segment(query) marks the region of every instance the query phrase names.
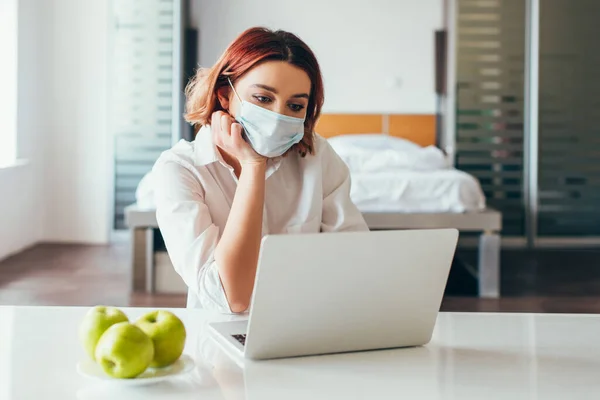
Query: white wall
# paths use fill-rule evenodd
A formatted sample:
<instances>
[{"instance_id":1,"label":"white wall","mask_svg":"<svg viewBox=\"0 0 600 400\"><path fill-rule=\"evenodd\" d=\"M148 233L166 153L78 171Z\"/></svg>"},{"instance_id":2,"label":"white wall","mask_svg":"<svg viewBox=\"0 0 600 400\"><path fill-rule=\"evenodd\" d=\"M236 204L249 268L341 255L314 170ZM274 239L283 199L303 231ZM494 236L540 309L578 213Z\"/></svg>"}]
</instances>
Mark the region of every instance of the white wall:
<instances>
[{"instance_id":1,"label":"white wall","mask_svg":"<svg viewBox=\"0 0 600 400\"><path fill-rule=\"evenodd\" d=\"M110 2L103 1L55 0L18 0L19 7L18 32L18 98L17 139L19 158L29 160L26 165L0 170L0 259L40 241L54 242L59 241L98 243L106 243L109 237L110 223L110 154L107 124L108 7Z\"/></svg>"},{"instance_id":2,"label":"white wall","mask_svg":"<svg viewBox=\"0 0 600 400\"><path fill-rule=\"evenodd\" d=\"M108 242L110 227L110 169L110 156L107 114L108 77L109 1L52 0L51 11L47 18L51 19L51 36L50 55L46 61L48 70L45 78L50 82L46 124L40 145L45 149L44 180L45 225L43 240L50 241L104 243Z\"/></svg>"},{"instance_id":3,"label":"white wall","mask_svg":"<svg viewBox=\"0 0 600 400\"><path fill-rule=\"evenodd\" d=\"M15 100L17 93L17 36L18 31L17 14L18 7L17 0L0 0L0 50L3 60L0 65L0 167L14 161L16 157L16 143L15 136L17 121L16 113L17 109Z\"/></svg>"},{"instance_id":4,"label":"white wall","mask_svg":"<svg viewBox=\"0 0 600 400\"><path fill-rule=\"evenodd\" d=\"M27 165L6 169L0 169L0 184L2 188L2 195L0 201L0 260L33 244L39 240L41 232L39 204L36 188L36 178L31 165Z\"/></svg>"},{"instance_id":5,"label":"white wall","mask_svg":"<svg viewBox=\"0 0 600 400\"><path fill-rule=\"evenodd\" d=\"M299 2L275 0L232 1L192 0L193 19L200 31L199 50L199 63L204 66L211 66L231 41L246 28L259 25L271 28L287 30L297 34L314 50L321 65L325 83L325 112L435 113L434 70L434 31L443 26L443 0L374 0L370 2L350 0L306 0Z\"/></svg>"},{"instance_id":6,"label":"white wall","mask_svg":"<svg viewBox=\"0 0 600 400\"><path fill-rule=\"evenodd\" d=\"M41 136L39 128L45 117L43 107L45 80L42 72L46 41L44 15L47 10L46 5L35 0L18 0L18 16L17 33L18 46L17 59L18 71L15 82L17 82L16 101L17 116L16 121L18 153L18 158L29 160L26 164L0 170L0 259L19 251L37 242L42 237L44 206L40 187L42 180L41 176L43 153L42 149L37 143Z\"/></svg>"},{"instance_id":7,"label":"white wall","mask_svg":"<svg viewBox=\"0 0 600 400\"><path fill-rule=\"evenodd\" d=\"M13 355L15 331L14 330L15 309L6 307L2 311L3 318L0 327L0 354L3 354L0 358L0 399L7 399L11 397L11 393L13 393L13 372L14 368L13 361Z\"/></svg>"}]
</instances>

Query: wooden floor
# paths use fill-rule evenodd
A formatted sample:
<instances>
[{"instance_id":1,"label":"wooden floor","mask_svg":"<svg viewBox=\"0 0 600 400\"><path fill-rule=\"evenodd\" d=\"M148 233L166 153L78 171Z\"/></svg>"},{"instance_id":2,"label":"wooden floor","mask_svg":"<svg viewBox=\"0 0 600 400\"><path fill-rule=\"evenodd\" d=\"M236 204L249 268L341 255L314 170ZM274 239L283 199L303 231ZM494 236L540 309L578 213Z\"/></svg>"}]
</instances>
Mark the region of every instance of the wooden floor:
<instances>
[{"instance_id":1,"label":"wooden floor","mask_svg":"<svg viewBox=\"0 0 600 400\"><path fill-rule=\"evenodd\" d=\"M122 306L185 307L185 295L148 295L140 293L131 293L129 289L129 260L128 247L122 245L106 246L60 245L43 244L0 262L0 305L66 305L89 306L99 304ZM503 297L498 300L484 300L466 295L445 297L441 310L450 311L593 313L600 313L600 250L554 250L550 251L505 251L502 256L502 277ZM475 253L463 250L458 256L467 264L474 263ZM455 273L455 279L462 279L460 275Z\"/></svg>"},{"instance_id":2,"label":"wooden floor","mask_svg":"<svg viewBox=\"0 0 600 400\"><path fill-rule=\"evenodd\" d=\"M56 305L89 306L100 304L119 306L185 307L185 295L148 295L141 293L131 293L129 287L129 247L121 245L107 246L67 245L43 244L0 262L0 305Z\"/></svg>"}]
</instances>

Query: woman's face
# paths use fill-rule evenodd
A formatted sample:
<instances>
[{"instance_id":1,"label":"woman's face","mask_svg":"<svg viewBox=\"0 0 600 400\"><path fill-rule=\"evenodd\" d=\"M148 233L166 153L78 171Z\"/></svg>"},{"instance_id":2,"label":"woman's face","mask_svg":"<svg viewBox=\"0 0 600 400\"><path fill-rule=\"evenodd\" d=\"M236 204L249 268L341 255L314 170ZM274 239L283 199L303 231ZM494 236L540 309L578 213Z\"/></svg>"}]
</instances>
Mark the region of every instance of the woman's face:
<instances>
[{"instance_id":1,"label":"woman's face","mask_svg":"<svg viewBox=\"0 0 600 400\"><path fill-rule=\"evenodd\" d=\"M301 69L289 63L281 61L268 61L254 67L233 83L236 91L242 99L274 112L288 116L299 118L305 118L310 92L311 82L308 74ZM228 109L233 116L238 115L241 105L232 89L226 96L219 95L223 108Z\"/></svg>"}]
</instances>

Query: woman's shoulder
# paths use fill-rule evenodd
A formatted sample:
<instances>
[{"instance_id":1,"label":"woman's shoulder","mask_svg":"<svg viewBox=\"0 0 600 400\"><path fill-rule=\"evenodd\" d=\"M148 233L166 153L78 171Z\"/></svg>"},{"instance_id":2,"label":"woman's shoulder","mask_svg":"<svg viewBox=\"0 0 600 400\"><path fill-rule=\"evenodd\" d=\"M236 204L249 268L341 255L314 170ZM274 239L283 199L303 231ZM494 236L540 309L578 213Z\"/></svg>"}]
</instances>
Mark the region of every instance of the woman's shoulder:
<instances>
[{"instance_id":1,"label":"woman's shoulder","mask_svg":"<svg viewBox=\"0 0 600 400\"><path fill-rule=\"evenodd\" d=\"M203 192L200 176L194 162L195 152L195 143L181 140L172 147L161 154L155 163L150 173L155 187L155 192L159 194L183 192Z\"/></svg>"},{"instance_id":2,"label":"woman's shoulder","mask_svg":"<svg viewBox=\"0 0 600 400\"><path fill-rule=\"evenodd\" d=\"M315 161L321 163L328 164L332 159L339 158L337 154L327 139L319 134L315 133L313 142L315 151L313 157Z\"/></svg>"},{"instance_id":3,"label":"woman's shoulder","mask_svg":"<svg viewBox=\"0 0 600 400\"><path fill-rule=\"evenodd\" d=\"M320 158L324 156L328 156L333 150L330 144L327 139L317 133L314 133L314 137L313 142L315 150L315 155L319 157Z\"/></svg>"},{"instance_id":4,"label":"woman's shoulder","mask_svg":"<svg viewBox=\"0 0 600 400\"><path fill-rule=\"evenodd\" d=\"M334 148L328 140L328 139L315 133L314 136L314 141L315 153L313 158L313 162L318 163L323 170L329 170L333 168L335 170L346 171L347 168L345 163L336 152Z\"/></svg>"},{"instance_id":5,"label":"woman's shoulder","mask_svg":"<svg viewBox=\"0 0 600 400\"><path fill-rule=\"evenodd\" d=\"M195 142L190 142L182 139L171 148L162 152L155 163L153 169L161 168L163 166L168 165L177 164L185 168L193 168L194 164Z\"/></svg>"}]
</instances>

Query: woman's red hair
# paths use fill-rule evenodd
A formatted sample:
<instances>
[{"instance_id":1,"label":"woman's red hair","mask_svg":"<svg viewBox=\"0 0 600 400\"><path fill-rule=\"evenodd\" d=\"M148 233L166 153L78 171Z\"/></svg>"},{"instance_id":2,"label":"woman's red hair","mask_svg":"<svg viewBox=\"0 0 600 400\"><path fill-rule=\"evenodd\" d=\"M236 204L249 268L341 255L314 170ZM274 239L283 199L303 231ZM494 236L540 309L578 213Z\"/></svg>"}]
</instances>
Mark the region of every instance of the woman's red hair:
<instances>
[{"instance_id":1,"label":"woman's red hair","mask_svg":"<svg viewBox=\"0 0 600 400\"><path fill-rule=\"evenodd\" d=\"M186 108L185 119L194 126L195 133L201 126L210 124L210 120L213 112L223 110L218 100L217 93L221 88L229 86L228 77L233 83L257 64L267 61L285 61L305 71L311 80L311 87L304 125L305 133L302 141L309 152L313 153L314 128L320 114L324 99L324 91L322 78L319 65L313 52L302 40L293 34L285 31L274 31L264 28L257 27L246 30L231 43L217 62L212 68L198 70L185 89L186 101Z\"/></svg>"}]
</instances>

